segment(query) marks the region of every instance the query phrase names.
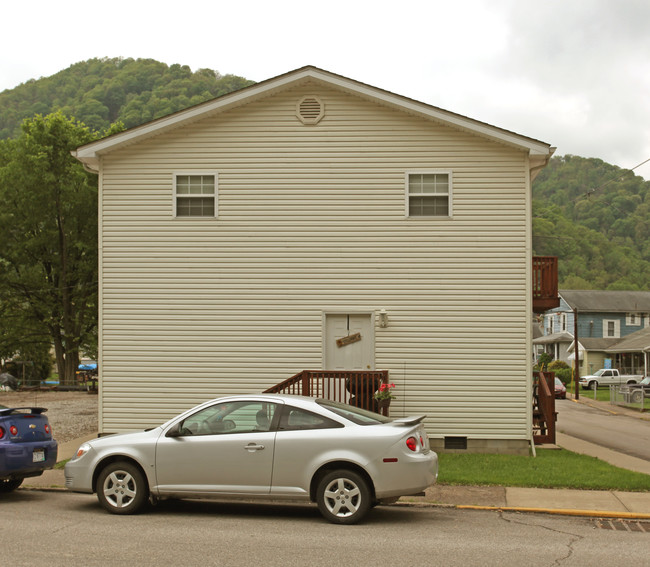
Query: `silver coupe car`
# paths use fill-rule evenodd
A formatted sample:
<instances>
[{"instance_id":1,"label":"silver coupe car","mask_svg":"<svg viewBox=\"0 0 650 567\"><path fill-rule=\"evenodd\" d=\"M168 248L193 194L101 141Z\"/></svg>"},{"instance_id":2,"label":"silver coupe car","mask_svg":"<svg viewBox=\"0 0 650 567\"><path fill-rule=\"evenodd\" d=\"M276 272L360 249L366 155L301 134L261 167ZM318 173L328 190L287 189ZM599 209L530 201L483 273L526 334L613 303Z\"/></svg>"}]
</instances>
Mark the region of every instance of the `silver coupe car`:
<instances>
[{"instance_id":1,"label":"silver coupe car","mask_svg":"<svg viewBox=\"0 0 650 567\"><path fill-rule=\"evenodd\" d=\"M103 437L83 444L65 467L66 488L76 492L95 493L104 509L116 514L131 514L140 511L150 502L171 498L255 498L277 500L302 500L316 502L322 515L333 523L352 524L361 520L375 504L395 502L400 496L418 494L437 480L438 457L431 449L422 422L424 416L394 419L341 403L320 399L283 395L252 395L221 398L204 403L187 411L158 427L145 431Z\"/></svg>"}]
</instances>

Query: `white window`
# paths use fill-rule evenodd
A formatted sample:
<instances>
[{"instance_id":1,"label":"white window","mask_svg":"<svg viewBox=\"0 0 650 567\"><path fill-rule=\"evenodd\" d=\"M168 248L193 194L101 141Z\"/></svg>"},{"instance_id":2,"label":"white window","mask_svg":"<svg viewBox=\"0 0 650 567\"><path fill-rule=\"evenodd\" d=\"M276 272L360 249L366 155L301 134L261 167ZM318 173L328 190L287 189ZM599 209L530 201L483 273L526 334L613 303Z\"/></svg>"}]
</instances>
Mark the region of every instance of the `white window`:
<instances>
[{"instance_id":1,"label":"white window","mask_svg":"<svg viewBox=\"0 0 650 567\"><path fill-rule=\"evenodd\" d=\"M616 320L603 320L603 338L620 338L620 321Z\"/></svg>"},{"instance_id":2,"label":"white window","mask_svg":"<svg viewBox=\"0 0 650 567\"><path fill-rule=\"evenodd\" d=\"M174 212L176 217L217 217L217 180L218 178L216 173L193 173L178 173L174 175Z\"/></svg>"},{"instance_id":3,"label":"white window","mask_svg":"<svg viewBox=\"0 0 650 567\"><path fill-rule=\"evenodd\" d=\"M629 326L641 326L642 321L641 314L637 313L628 313L626 319L626 324Z\"/></svg>"},{"instance_id":4,"label":"white window","mask_svg":"<svg viewBox=\"0 0 650 567\"><path fill-rule=\"evenodd\" d=\"M420 172L410 172L406 174L406 217L452 217L452 177L451 172L443 172L439 171L431 172L424 171Z\"/></svg>"},{"instance_id":5,"label":"white window","mask_svg":"<svg viewBox=\"0 0 650 567\"><path fill-rule=\"evenodd\" d=\"M550 335L554 333L554 315L548 315L547 318L547 324L546 326L547 330L547 334Z\"/></svg>"}]
</instances>

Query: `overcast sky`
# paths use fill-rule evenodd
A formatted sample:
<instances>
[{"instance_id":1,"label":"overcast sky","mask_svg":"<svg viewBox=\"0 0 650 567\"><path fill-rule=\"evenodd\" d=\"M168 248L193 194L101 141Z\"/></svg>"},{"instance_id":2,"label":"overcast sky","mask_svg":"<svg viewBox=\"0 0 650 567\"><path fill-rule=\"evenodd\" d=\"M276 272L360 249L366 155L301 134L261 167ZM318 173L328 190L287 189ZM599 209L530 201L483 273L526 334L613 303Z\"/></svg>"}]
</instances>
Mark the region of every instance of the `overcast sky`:
<instances>
[{"instance_id":1,"label":"overcast sky","mask_svg":"<svg viewBox=\"0 0 650 567\"><path fill-rule=\"evenodd\" d=\"M34 0L3 2L0 41L0 91L10 89L30 79L49 76L77 62L96 57L152 58L167 63L189 65L191 69L208 68L261 81L308 64L546 142L557 147L556 156L569 154L599 158L623 168L633 168L650 157L650 0L401 0L301 0L260 1L186 0L179 2L116 0L108 2ZM634 171L650 181L650 162Z\"/></svg>"}]
</instances>

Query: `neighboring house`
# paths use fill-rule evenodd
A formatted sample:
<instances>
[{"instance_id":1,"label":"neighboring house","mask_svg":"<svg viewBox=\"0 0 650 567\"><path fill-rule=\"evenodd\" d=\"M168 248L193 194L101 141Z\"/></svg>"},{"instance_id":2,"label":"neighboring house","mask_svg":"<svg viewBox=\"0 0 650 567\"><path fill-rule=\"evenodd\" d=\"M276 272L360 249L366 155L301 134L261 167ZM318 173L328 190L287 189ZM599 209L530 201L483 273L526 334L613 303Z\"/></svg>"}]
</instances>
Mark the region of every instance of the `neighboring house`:
<instances>
[{"instance_id":1,"label":"neighboring house","mask_svg":"<svg viewBox=\"0 0 650 567\"><path fill-rule=\"evenodd\" d=\"M650 375L650 325L627 336L619 341L615 344L606 348L605 353L611 357L614 361L613 367L621 368L624 373Z\"/></svg>"},{"instance_id":2,"label":"neighboring house","mask_svg":"<svg viewBox=\"0 0 650 567\"><path fill-rule=\"evenodd\" d=\"M79 148L74 155L99 176L100 308L100 432L117 432L152 426L203 400L226 394L260 392L304 369L386 369L397 386L391 416L426 414L426 426L435 447L448 438L465 437L469 450L527 451L532 429L532 360L531 182L554 152L550 145L313 67L305 67ZM352 336L361 340L340 342L339 338Z\"/></svg>"},{"instance_id":3,"label":"neighboring house","mask_svg":"<svg viewBox=\"0 0 650 567\"><path fill-rule=\"evenodd\" d=\"M575 310L578 310L578 332L580 371L582 375L591 373L599 369L610 365L626 373L642 373L646 363L642 352L623 352L618 347L624 338L643 329L650 327L650 292L634 291L559 290L560 306L545 313L543 321L544 336L533 340L535 346L540 346L556 360L562 360L573 366L575 334Z\"/></svg>"}]
</instances>

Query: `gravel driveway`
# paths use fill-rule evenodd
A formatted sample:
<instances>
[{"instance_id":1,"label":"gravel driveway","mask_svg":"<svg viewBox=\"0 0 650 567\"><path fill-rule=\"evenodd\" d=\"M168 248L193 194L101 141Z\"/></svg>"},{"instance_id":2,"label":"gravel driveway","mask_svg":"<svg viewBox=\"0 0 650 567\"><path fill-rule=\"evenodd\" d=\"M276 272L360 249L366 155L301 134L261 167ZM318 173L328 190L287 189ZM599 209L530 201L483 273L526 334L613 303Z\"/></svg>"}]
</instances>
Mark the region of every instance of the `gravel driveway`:
<instances>
[{"instance_id":1,"label":"gravel driveway","mask_svg":"<svg viewBox=\"0 0 650 567\"><path fill-rule=\"evenodd\" d=\"M55 438L59 444L67 442L88 434L97 433L98 427L98 395L85 392L59 392L55 391L7 392L0 391L0 404L9 407L47 407L47 413Z\"/></svg>"}]
</instances>

